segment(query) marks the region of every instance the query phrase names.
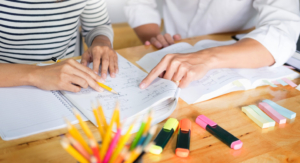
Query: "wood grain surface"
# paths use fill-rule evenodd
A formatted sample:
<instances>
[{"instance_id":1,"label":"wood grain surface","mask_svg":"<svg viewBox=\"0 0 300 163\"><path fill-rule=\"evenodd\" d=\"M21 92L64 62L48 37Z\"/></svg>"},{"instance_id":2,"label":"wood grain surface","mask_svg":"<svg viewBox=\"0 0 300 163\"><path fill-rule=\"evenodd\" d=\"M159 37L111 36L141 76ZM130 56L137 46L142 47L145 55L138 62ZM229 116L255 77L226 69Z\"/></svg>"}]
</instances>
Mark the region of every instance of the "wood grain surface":
<instances>
[{"instance_id":1,"label":"wood grain surface","mask_svg":"<svg viewBox=\"0 0 300 163\"><path fill-rule=\"evenodd\" d=\"M173 163L202 162L300 162L300 91L288 86L280 86L276 88L268 86L264 86L251 90L234 92L200 103L189 105L180 99L177 108L170 116L179 120L183 118L188 118L193 122L192 126L190 151L190 156L186 158L179 158L174 154L176 144L177 134L174 134L161 155L146 154L143 159L144 163L153 162ZM29 163L74 163L76 162L69 154L64 151L59 142L61 134L66 133L66 129L60 129L34 135L19 139L10 141L4 141L0 138L0 163L12 163L16 162ZM284 125L279 126L278 124L272 128L262 129L247 117L241 110L242 106L253 104L257 104L264 99L269 99L288 109L297 113L296 118ZM233 150L206 131L194 123L196 118L199 114L204 114L225 129L240 139L244 144L240 150ZM138 46L137 47L127 48L116 51L137 66L135 62L143 56L148 53L158 50L151 46ZM227 34L221 34L202 36L182 40L193 45L200 40L206 39L221 40L219 41L231 39L232 32ZM98 140L99 135L95 126L88 122L88 124ZM158 130L160 130L165 121L159 124ZM300 78L293 81L300 85ZM79 132L83 133L81 128ZM75 125L79 128L79 124Z\"/></svg>"}]
</instances>

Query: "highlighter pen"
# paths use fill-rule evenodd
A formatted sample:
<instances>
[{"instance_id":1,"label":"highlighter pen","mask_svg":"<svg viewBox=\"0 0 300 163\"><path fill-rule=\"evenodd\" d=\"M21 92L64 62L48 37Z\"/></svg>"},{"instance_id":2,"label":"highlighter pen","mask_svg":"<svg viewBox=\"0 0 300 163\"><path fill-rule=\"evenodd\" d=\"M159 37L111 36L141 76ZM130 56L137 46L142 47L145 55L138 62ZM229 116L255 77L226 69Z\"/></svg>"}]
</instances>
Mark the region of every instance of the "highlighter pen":
<instances>
[{"instance_id":1,"label":"highlighter pen","mask_svg":"<svg viewBox=\"0 0 300 163\"><path fill-rule=\"evenodd\" d=\"M207 130L209 132L227 145L231 148L236 150L241 148L243 144L240 140L225 130L219 126L214 122L205 116L203 115L199 115L196 120L196 123L202 127L202 128Z\"/></svg>"},{"instance_id":2,"label":"highlighter pen","mask_svg":"<svg viewBox=\"0 0 300 163\"><path fill-rule=\"evenodd\" d=\"M150 150L149 152L153 154L161 154L164 148L170 139L177 128L178 127L178 123L177 119L173 118L169 118L157 136L154 140L155 144L151 146Z\"/></svg>"},{"instance_id":3,"label":"highlighter pen","mask_svg":"<svg viewBox=\"0 0 300 163\"><path fill-rule=\"evenodd\" d=\"M179 127L177 141L176 148L175 152L177 156L182 157L187 157L189 154L190 141L191 129L191 121L188 119L181 119L179 123Z\"/></svg>"},{"instance_id":4,"label":"highlighter pen","mask_svg":"<svg viewBox=\"0 0 300 163\"><path fill-rule=\"evenodd\" d=\"M62 62L60 60L55 57L52 57L51 60L55 62Z\"/></svg>"}]
</instances>

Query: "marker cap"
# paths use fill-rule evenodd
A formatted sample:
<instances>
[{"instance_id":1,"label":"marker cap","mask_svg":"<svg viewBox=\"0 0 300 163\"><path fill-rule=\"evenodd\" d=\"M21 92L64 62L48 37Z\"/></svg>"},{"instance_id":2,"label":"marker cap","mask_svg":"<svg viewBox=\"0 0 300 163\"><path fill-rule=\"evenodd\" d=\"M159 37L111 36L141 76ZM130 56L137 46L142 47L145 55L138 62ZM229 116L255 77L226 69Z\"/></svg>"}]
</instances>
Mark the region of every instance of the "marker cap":
<instances>
[{"instance_id":1,"label":"marker cap","mask_svg":"<svg viewBox=\"0 0 300 163\"><path fill-rule=\"evenodd\" d=\"M157 155L162 153L163 150L162 147L156 145L152 145L149 151L149 152L153 154L157 154Z\"/></svg>"},{"instance_id":2,"label":"marker cap","mask_svg":"<svg viewBox=\"0 0 300 163\"><path fill-rule=\"evenodd\" d=\"M175 131L177 128L179 123L177 119L173 118L169 118L165 124L164 124L163 128L169 130L173 129Z\"/></svg>"},{"instance_id":3,"label":"marker cap","mask_svg":"<svg viewBox=\"0 0 300 163\"><path fill-rule=\"evenodd\" d=\"M199 115L196 119L196 123L202 127L202 128L206 129L207 124L208 125L212 126L216 126L217 124L205 116L203 115Z\"/></svg>"},{"instance_id":4,"label":"marker cap","mask_svg":"<svg viewBox=\"0 0 300 163\"><path fill-rule=\"evenodd\" d=\"M191 130L191 121L188 119L182 119L181 121L180 119L179 126L182 132L183 131L187 131L187 132Z\"/></svg>"},{"instance_id":5,"label":"marker cap","mask_svg":"<svg viewBox=\"0 0 300 163\"><path fill-rule=\"evenodd\" d=\"M175 152L177 156L182 157L187 157L189 154L189 150L187 149L180 148L176 148Z\"/></svg>"}]
</instances>

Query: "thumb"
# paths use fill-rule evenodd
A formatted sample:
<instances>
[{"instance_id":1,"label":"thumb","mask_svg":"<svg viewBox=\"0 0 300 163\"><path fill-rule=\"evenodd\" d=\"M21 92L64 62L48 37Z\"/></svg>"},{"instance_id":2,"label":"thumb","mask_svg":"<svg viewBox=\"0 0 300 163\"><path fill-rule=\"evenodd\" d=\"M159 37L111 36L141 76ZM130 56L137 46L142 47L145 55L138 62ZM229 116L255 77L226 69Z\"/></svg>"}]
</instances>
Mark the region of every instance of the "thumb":
<instances>
[{"instance_id":1,"label":"thumb","mask_svg":"<svg viewBox=\"0 0 300 163\"><path fill-rule=\"evenodd\" d=\"M181 40L181 35L180 34L177 34L173 35L173 37L174 41L178 41Z\"/></svg>"}]
</instances>

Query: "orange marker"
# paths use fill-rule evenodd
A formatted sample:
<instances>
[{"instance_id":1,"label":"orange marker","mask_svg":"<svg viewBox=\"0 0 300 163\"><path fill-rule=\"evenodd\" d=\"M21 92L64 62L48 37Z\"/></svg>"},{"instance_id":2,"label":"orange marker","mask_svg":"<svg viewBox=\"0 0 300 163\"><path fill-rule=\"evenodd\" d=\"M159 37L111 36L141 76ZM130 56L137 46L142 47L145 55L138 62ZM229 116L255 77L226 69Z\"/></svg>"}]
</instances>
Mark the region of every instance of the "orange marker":
<instances>
[{"instance_id":1,"label":"orange marker","mask_svg":"<svg viewBox=\"0 0 300 163\"><path fill-rule=\"evenodd\" d=\"M178 132L177 143L175 152L177 156L182 157L187 157L189 154L190 141L191 127L191 121L188 119L182 119L179 123L179 128Z\"/></svg>"}]
</instances>

